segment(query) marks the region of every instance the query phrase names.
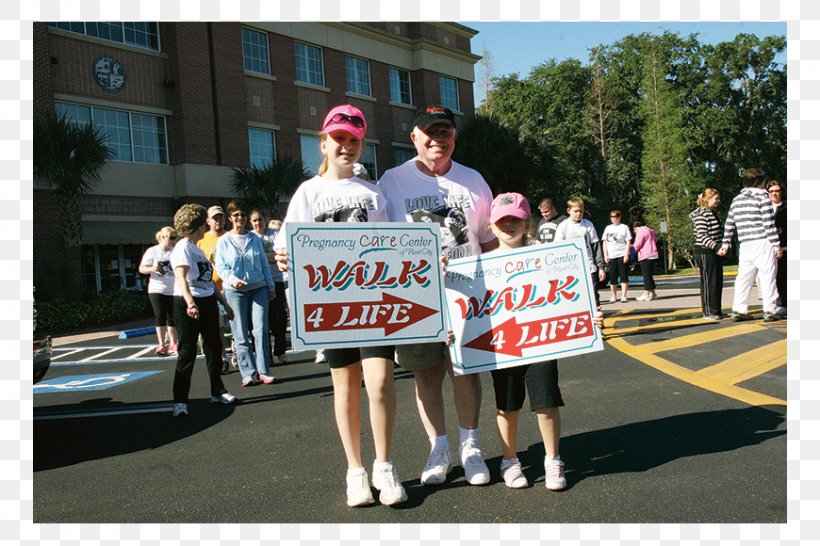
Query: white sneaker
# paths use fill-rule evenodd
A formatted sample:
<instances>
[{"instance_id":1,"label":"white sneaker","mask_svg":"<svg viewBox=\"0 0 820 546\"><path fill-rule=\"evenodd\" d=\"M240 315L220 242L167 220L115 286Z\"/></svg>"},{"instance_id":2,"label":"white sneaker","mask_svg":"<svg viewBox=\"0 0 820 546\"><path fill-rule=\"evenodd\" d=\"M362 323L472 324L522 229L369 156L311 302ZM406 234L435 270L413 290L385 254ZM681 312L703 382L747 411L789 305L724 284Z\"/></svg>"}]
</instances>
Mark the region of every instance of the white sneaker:
<instances>
[{"instance_id":1,"label":"white sneaker","mask_svg":"<svg viewBox=\"0 0 820 546\"><path fill-rule=\"evenodd\" d=\"M173 407L172 413L173 417L177 417L181 415L188 415L188 405L184 403L175 403Z\"/></svg>"},{"instance_id":2,"label":"white sneaker","mask_svg":"<svg viewBox=\"0 0 820 546\"><path fill-rule=\"evenodd\" d=\"M545 484L546 488L555 491L563 489L566 487L567 483L564 473L564 463L560 460L555 460L547 456L545 458Z\"/></svg>"},{"instance_id":3,"label":"white sneaker","mask_svg":"<svg viewBox=\"0 0 820 546\"><path fill-rule=\"evenodd\" d=\"M636 296L636 301L649 301L651 298L652 297L648 294L643 294L637 297Z\"/></svg>"},{"instance_id":4,"label":"white sneaker","mask_svg":"<svg viewBox=\"0 0 820 546\"><path fill-rule=\"evenodd\" d=\"M659 298L660 297L656 294L650 294L647 300L655 300Z\"/></svg>"},{"instance_id":5,"label":"white sneaker","mask_svg":"<svg viewBox=\"0 0 820 546\"><path fill-rule=\"evenodd\" d=\"M529 485L528 481L523 473L519 459L516 458L509 461L502 460L500 472L503 479L507 487L516 489L521 488L525 488ZM506 461L508 464L504 464Z\"/></svg>"},{"instance_id":6,"label":"white sneaker","mask_svg":"<svg viewBox=\"0 0 820 546\"><path fill-rule=\"evenodd\" d=\"M358 471L348 471L346 479L347 487L347 506L354 507L372 504L375 502L371 491L367 473L363 468Z\"/></svg>"},{"instance_id":7,"label":"white sneaker","mask_svg":"<svg viewBox=\"0 0 820 546\"><path fill-rule=\"evenodd\" d=\"M609 303L615 303L617 302L617 298L614 296L612 296L609 301Z\"/></svg>"},{"instance_id":8,"label":"white sneaker","mask_svg":"<svg viewBox=\"0 0 820 546\"><path fill-rule=\"evenodd\" d=\"M626 296L622 296L620 300L620 303L627 303L628 300Z\"/></svg>"},{"instance_id":9,"label":"white sneaker","mask_svg":"<svg viewBox=\"0 0 820 546\"><path fill-rule=\"evenodd\" d=\"M465 477L468 482L473 485L483 485L489 483L490 479L490 473L479 448L474 445L472 441L469 440L461 444L460 451L460 460L465 472Z\"/></svg>"},{"instance_id":10,"label":"white sneaker","mask_svg":"<svg viewBox=\"0 0 820 546\"><path fill-rule=\"evenodd\" d=\"M210 403L214 404L221 403L226 405L234 403L237 397L227 392L226 392L218 396L210 396Z\"/></svg>"},{"instance_id":11,"label":"white sneaker","mask_svg":"<svg viewBox=\"0 0 820 546\"><path fill-rule=\"evenodd\" d=\"M324 350L317 350L316 353L315 362L318 364L327 363L327 360L324 353Z\"/></svg>"},{"instance_id":12,"label":"white sneaker","mask_svg":"<svg viewBox=\"0 0 820 546\"><path fill-rule=\"evenodd\" d=\"M405 490L398 477L395 467L390 463L382 465L378 468L374 461L372 483L375 488L380 491L379 499L381 503L388 506L400 503L406 501L408 497Z\"/></svg>"},{"instance_id":13,"label":"white sneaker","mask_svg":"<svg viewBox=\"0 0 820 546\"><path fill-rule=\"evenodd\" d=\"M452 469L451 459L450 455L449 448L436 447L432 449L428 458L426 465L421 474L420 480L423 485L436 485L444 483L447 475Z\"/></svg>"}]
</instances>

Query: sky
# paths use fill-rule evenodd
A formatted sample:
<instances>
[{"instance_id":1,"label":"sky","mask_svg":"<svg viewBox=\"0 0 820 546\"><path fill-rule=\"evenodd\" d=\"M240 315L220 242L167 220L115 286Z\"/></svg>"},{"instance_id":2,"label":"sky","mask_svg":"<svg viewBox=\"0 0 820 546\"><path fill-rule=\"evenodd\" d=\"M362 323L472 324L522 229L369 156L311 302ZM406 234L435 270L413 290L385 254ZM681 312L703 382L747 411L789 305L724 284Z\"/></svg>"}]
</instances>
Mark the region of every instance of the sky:
<instances>
[{"instance_id":1,"label":"sky","mask_svg":"<svg viewBox=\"0 0 820 546\"><path fill-rule=\"evenodd\" d=\"M603 44L609 45L628 35L646 32L660 34L667 30L682 36L698 33L699 42L712 44L732 40L738 34L745 33L760 36L777 35L786 36L787 26L786 22L481 22L461 21L460 23L480 32L470 40L473 53L480 55L486 46L491 54L494 76L502 76L517 73L524 79L535 66L550 59L560 61L570 58L578 59L584 64L588 64L588 49ZM484 100L483 91L478 84L474 87L476 107ZM477 63L475 72L477 83L481 76L481 64ZM777 57L777 61L786 64L785 53Z\"/></svg>"}]
</instances>

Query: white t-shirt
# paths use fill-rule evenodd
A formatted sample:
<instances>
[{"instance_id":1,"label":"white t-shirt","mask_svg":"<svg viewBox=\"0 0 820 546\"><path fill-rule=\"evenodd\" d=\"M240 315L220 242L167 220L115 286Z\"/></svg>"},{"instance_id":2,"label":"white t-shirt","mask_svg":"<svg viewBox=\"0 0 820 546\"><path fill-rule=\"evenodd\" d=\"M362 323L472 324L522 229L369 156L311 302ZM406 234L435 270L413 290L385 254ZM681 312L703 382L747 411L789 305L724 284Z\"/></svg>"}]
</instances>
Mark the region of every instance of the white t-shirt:
<instances>
[{"instance_id":1,"label":"white t-shirt","mask_svg":"<svg viewBox=\"0 0 820 546\"><path fill-rule=\"evenodd\" d=\"M181 266L188 266L186 277L191 295L198 298L211 296L214 292L213 275L213 267L202 250L186 238L182 238L176 244L170 256L171 266L175 269ZM183 296L179 286L175 282L173 296Z\"/></svg>"},{"instance_id":2,"label":"white t-shirt","mask_svg":"<svg viewBox=\"0 0 820 546\"><path fill-rule=\"evenodd\" d=\"M493 198L490 188L479 172L452 161L449 171L444 176L429 176L421 172L416 165L415 158L405 163L385 172L378 184L388 201L388 212L390 221L408 222L426 222L437 223L440 227L442 249L449 259L481 255L481 244L489 242L495 238L489 226L490 210Z\"/></svg>"},{"instance_id":3,"label":"white t-shirt","mask_svg":"<svg viewBox=\"0 0 820 546\"><path fill-rule=\"evenodd\" d=\"M558 224L553 242L581 238L585 240L588 256L588 272L593 273L598 271L592 246L599 241L596 229L592 223L587 219L583 219L579 222L575 223L572 219L568 219Z\"/></svg>"},{"instance_id":4,"label":"white t-shirt","mask_svg":"<svg viewBox=\"0 0 820 546\"><path fill-rule=\"evenodd\" d=\"M275 249L287 248L285 234L287 224L293 222L381 222L388 221L386 210L386 201L380 189L375 185L355 177L339 180L326 179L318 175L305 181L298 187L291 200L281 229L275 239L274 244Z\"/></svg>"},{"instance_id":5,"label":"white t-shirt","mask_svg":"<svg viewBox=\"0 0 820 546\"><path fill-rule=\"evenodd\" d=\"M621 223L617 225L611 224L606 227L603 233L602 237L606 245L607 254L610 259L624 257L626 254L627 243L632 240L631 232L626 224Z\"/></svg>"},{"instance_id":6,"label":"white t-shirt","mask_svg":"<svg viewBox=\"0 0 820 546\"><path fill-rule=\"evenodd\" d=\"M159 293L165 295L173 295L174 283L174 274L171 266L170 257L172 249L166 251L162 249L160 245L154 245L146 250L139 265L147 267L152 267L159 264L164 270L163 274L152 271L149 276L148 289L148 293Z\"/></svg>"}]
</instances>

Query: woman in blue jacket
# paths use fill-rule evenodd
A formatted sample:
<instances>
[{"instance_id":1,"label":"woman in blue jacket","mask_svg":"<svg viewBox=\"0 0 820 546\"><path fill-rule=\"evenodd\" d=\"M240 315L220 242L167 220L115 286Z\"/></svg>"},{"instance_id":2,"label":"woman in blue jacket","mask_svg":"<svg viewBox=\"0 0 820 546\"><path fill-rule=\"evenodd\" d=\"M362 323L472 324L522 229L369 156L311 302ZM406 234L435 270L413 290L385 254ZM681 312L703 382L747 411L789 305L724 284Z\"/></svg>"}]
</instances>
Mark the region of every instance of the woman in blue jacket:
<instances>
[{"instance_id":1,"label":"woman in blue jacket","mask_svg":"<svg viewBox=\"0 0 820 546\"><path fill-rule=\"evenodd\" d=\"M248 215L242 204L235 200L228 203L227 214L233 225L233 229L218 239L215 260L216 269L223 282L224 295L235 314L231 325L243 387L253 384L255 372L260 382L267 384L274 383L274 377L270 375L270 344L268 316L269 301L275 296L275 287L261 239L247 228ZM250 339L252 333L253 345Z\"/></svg>"}]
</instances>

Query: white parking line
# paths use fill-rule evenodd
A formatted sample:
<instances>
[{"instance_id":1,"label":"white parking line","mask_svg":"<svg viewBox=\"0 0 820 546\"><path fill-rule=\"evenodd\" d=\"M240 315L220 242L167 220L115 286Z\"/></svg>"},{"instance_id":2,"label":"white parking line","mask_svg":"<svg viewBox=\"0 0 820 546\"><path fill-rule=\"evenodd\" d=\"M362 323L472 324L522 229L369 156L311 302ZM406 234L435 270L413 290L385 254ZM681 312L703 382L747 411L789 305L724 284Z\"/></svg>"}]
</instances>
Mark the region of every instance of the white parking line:
<instances>
[{"instance_id":1,"label":"white parking line","mask_svg":"<svg viewBox=\"0 0 820 546\"><path fill-rule=\"evenodd\" d=\"M135 359L146 353L150 352L152 350L153 346L149 346L128 357L125 358L130 359Z\"/></svg>"},{"instance_id":2,"label":"white parking line","mask_svg":"<svg viewBox=\"0 0 820 546\"><path fill-rule=\"evenodd\" d=\"M58 359L61 358L75 354L84 350L85 350L85 348L81 348L79 349L73 350L63 353L65 354L53 355L51 359L53 361ZM55 351L57 350L56 348Z\"/></svg>"},{"instance_id":3,"label":"white parking line","mask_svg":"<svg viewBox=\"0 0 820 546\"><path fill-rule=\"evenodd\" d=\"M172 403L146 403L142 404L136 404L125 409L117 408L101 408L96 410L80 411L45 411L39 412L35 410L34 420L45 420L68 419L111 416L122 415L146 413L159 413L170 412L173 405Z\"/></svg>"},{"instance_id":4,"label":"white parking line","mask_svg":"<svg viewBox=\"0 0 820 546\"><path fill-rule=\"evenodd\" d=\"M119 350L121 348L119 347L115 347L105 351L101 352L81 360L79 361L82 362L87 362L93 360L97 358L111 353Z\"/></svg>"}]
</instances>

